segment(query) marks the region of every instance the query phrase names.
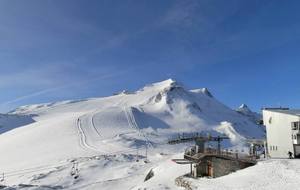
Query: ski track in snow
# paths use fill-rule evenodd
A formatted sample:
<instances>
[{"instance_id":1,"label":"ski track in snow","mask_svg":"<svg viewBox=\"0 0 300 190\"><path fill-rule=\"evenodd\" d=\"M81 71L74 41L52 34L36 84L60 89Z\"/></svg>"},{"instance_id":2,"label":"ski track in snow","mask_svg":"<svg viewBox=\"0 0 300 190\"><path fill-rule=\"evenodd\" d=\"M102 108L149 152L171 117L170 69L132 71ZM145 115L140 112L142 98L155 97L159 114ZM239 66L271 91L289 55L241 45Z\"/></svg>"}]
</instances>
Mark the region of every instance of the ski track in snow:
<instances>
[{"instance_id":1,"label":"ski track in snow","mask_svg":"<svg viewBox=\"0 0 300 190\"><path fill-rule=\"evenodd\" d=\"M121 150L113 152L100 150L96 147L95 146L88 143L89 138L87 133L85 133L86 128L92 128L100 138L101 138L101 135L95 124L94 119L95 115L100 113L100 110L96 110L91 113L82 115L78 118L77 119L77 125L79 137L79 144L82 149L95 151L104 154L115 154L135 152L143 148L134 149L128 148L124 148ZM141 131L136 122L133 114L131 108L124 108L123 112L126 116L129 126L137 131L138 131L139 135L144 137L146 140L148 146L153 147L152 145L146 136ZM97 143L101 142L101 143L106 146L110 146L116 148L120 148L116 146L116 145L103 142L103 141L108 139L101 139L102 140ZM92 118L88 121L90 121L90 125L87 125L83 126L82 123L83 118L87 119L88 117ZM122 133L118 134L116 135L122 135Z\"/></svg>"},{"instance_id":2,"label":"ski track in snow","mask_svg":"<svg viewBox=\"0 0 300 190\"><path fill-rule=\"evenodd\" d=\"M94 118L97 113L95 112L94 112L91 117L91 123L95 131L98 135L100 138L101 136L101 135L99 131L96 127L95 125Z\"/></svg>"},{"instance_id":3,"label":"ski track in snow","mask_svg":"<svg viewBox=\"0 0 300 190\"><path fill-rule=\"evenodd\" d=\"M84 131L82 127L81 117L79 117L77 121L78 121L77 124L79 132L80 138L80 143L81 147L85 148L83 149L88 149L99 152L103 153L105 152L100 151L96 148L92 146L87 143L87 136ZM84 115L83 116L83 117L87 115L86 114Z\"/></svg>"},{"instance_id":4,"label":"ski track in snow","mask_svg":"<svg viewBox=\"0 0 300 190\"><path fill-rule=\"evenodd\" d=\"M85 141L85 134L84 134L82 129L80 125L80 118L77 118L76 123L77 130L78 132L79 142L79 146L84 150L86 150L86 147L85 147L83 142Z\"/></svg>"},{"instance_id":5,"label":"ski track in snow","mask_svg":"<svg viewBox=\"0 0 300 190\"><path fill-rule=\"evenodd\" d=\"M126 116L129 126L138 131L139 135L139 136L143 136L146 141L147 145L148 146L153 148L153 146L147 137L141 130L136 122L133 112L131 107L123 107L124 112Z\"/></svg>"}]
</instances>

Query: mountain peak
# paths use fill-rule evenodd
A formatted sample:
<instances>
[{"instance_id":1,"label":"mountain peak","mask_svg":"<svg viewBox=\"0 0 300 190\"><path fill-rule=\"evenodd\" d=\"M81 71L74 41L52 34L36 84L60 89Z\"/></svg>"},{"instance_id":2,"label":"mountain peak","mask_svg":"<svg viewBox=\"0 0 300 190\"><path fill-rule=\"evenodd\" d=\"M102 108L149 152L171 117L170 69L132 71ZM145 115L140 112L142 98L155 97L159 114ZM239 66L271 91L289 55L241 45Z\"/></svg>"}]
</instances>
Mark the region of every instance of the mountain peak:
<instances>
[{"instance_id":1,"label":"mountain peak","mask_svg":"<svg viewBox=\"0 0 300 190\"><path fill-rule=\"evenodd\" d=\"M209 88L203 88L202 91L203 93L210 97L214 97L213 96L208 89Z\"/></svg>"},{"instance_id":2,"label":"mountain peak","mask_svg":"<svg viewBox=\"0 0 300 190\"><path fill-rule=\"evenodd\" d=\"M179 83L173 79L170 78L170 79L165 80L158 82L153 83L145 86L142 90L144 90L148 88L153 88L154 86L154 88L162 90L169 89L169 88L181 86L180 84L179 86Z\"/></svg>"},{"instance_id":3,"label":"mountain peak","mask_svg":"<svg viewBox=\"0 0 300 190\"><path fill-rule=\"evenodd\" d=\"M247 113L251 113L252 112L249 107L245 104L240 105L242 106L238 106L240 107L236 110L239 112Z\"/></svg>"},{"instance_id":4,"label":"mountain peak","mask_svg":"<svg viewBox=\"0 0 300 190\"><path fill-rule=\"evenodd\" d=\"M213 98L213 96L208 89L209 88L199 88L201 89L197 89L189 90L192 92L206 95L207 96Z\"/></svg>"},{"instance_id":5,"label":"mountain peak","mask_svg":"<svg viewBox=\"0 0 300 190\"><path fill-rule=\"evenodd\" d=\"M252 111L246 104L242 104L238 109L236 109L237 112L244 115L248 117L252 120L257 123L259 121L263 118L262 117L261 115L257 113Z\"/></svg>"},{"instance_id":6,"label":"mountain peak","mask_svg":"<svg viewBox=\"0 0 300 190\"><path fill-rule=\"evenodd\" d=\"M158 86L167 87L172 86L178 83L176 82L178 81L174 81L176 80L169 78L171 79L164 80L160 82L153 83L153 85Z\"/></svg>"},{"instance_id":7,"label":"mountain peak","mask_svg":"<svg viewBox=\"0 0 300 190\"><path fill-rule=\"evenodd\" d=\"M239 108L241 109L245 109L245 108L249 109L247 105L246 104L242 104Z\"/></svg>"}]
</instances>

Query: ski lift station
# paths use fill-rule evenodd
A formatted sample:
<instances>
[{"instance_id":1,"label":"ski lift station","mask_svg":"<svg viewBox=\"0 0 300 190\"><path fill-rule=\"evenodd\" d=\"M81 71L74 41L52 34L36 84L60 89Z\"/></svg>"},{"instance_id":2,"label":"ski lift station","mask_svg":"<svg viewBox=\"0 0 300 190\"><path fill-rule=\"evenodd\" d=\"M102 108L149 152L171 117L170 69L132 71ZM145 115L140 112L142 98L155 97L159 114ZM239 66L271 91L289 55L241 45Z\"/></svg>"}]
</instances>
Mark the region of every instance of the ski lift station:
<instances>
[{"instance_id":1,"label":"ski lift station","mask_svg":"<svg viewBox=\"0 0 300 190\"><path fill-rule=\"evenodd\" d=\"M221 150L221 141L228 139L230 138L226 136L219 136L215 137L211 136L204 136L198 133L191 136L181 136L168 142L170 144L176 144L189 142L194 140L196 145L190 148L186 149L183 159L174 159L172 160L178 164L189 164L191 169L189 176L194 177L201 177L206 176L215 178L216 177L220 177L241 169L254 165L256 161L254 157L255 155L239 157L239 153L234 153L227 151ZM209 142L217 142L217 148L206 147L205 144Z\"/></svg>"},{"instance_id":2,"label":"ski lift station","mask_svg":"<svg viewBox=\"0 0 300 190\"><path fill-rule=\"evenodd\" d=\"M295 158L300 158L300 124L299 126L300 120L300 110L293 110L286 108L266 108L262 110L263 116L264 125L266 126L267 138L267 147L268 155L272 158L289 158L288 152L291 152Z\"/></svg>"}]
</instances>

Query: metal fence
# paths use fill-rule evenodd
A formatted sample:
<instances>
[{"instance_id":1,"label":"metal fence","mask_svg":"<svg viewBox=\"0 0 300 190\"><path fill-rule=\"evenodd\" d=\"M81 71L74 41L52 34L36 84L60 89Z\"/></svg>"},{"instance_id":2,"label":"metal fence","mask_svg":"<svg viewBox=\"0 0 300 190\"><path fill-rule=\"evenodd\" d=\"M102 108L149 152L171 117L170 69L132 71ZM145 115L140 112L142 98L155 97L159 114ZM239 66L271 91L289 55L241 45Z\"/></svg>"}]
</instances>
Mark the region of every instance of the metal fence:
<instances>
[{"instance_id":1,"label":"metal fence","mask_svg":"<svg viewBox=\"0 0 300 190\"><path fill-rule=\"evenodd\" d=\"M197 154L199 154L200 157L201 153L203 155L217 155L221 156L230 157L236 159L247 160L254 161L258 158L255 156L250 155L240 152L235 152L227 150L220 150L213 148L205 148L203 152L196 152L196 147L194 146L195 147L191 147L187 149L186 148L185 155L192 157L196 155Z\"/></svg>"}]
</instances>

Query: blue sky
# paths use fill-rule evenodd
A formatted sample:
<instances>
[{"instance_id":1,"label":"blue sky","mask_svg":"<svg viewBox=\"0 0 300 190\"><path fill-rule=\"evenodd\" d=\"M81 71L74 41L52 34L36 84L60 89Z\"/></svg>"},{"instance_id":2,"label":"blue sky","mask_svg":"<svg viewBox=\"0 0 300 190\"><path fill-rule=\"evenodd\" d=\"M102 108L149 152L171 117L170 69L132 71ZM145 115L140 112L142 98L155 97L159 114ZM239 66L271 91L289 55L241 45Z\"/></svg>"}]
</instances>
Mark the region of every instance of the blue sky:
<instances>
[{"instance_id":1,"label":"blue sky","mask_svg":"<svg viewBox=\"0 0 300 190\"><path fill-rule=\"evenodd\" d=\"M207 87L221 101L234 108L245 102L251 108L257 111L264 106L288 106L294 108L300 107L299 97L300 45L300 15L299 10L300 2L291 0L287 2L280 1L244 0L82 0L0 0L0 7L0 111L6 112L20 105L91 97L106 96L123 89L135 90L147 84L169 78L173 78L183 83L189 88Z\"/></svg>"}]
</instances>

